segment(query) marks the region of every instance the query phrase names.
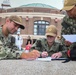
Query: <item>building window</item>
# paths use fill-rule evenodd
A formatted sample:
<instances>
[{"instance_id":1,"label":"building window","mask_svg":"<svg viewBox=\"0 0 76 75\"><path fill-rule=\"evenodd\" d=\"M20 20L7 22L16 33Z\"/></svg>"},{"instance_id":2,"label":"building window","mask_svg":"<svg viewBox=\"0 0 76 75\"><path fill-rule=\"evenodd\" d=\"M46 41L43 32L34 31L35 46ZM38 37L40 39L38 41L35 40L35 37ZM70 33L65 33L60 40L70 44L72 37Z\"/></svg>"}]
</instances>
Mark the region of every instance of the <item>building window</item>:
<instances>
[{"instance_id":1,"label":"building window","mask_svg":"<svg viewBox=\"0 0 76 75\"><path fill-rule=\"evenodd\" d=\"M46 28L49 26L49 22L42 20L37 20L39 21L35 21L34 24L34 35L45 35Z\"/></svg>"}]
</instances>

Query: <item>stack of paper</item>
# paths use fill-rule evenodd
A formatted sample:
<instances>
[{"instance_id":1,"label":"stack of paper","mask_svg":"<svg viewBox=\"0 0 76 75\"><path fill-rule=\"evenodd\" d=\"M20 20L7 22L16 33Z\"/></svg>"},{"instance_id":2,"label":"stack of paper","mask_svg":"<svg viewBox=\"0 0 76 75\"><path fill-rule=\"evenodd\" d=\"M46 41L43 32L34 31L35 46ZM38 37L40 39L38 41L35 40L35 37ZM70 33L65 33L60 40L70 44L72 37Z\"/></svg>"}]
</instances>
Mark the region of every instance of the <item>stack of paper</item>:
<instances>
[{"instance_id":1,"label":"stack of paper","mask_svg":"<svg viewBox=\"0 0 76 75\"><path fill-rule=\"evenodd\" d=\"M51 61L51 57L48 57L44 58L38 58L35 60L42 61Z\"/></svg>"}]
</instances>

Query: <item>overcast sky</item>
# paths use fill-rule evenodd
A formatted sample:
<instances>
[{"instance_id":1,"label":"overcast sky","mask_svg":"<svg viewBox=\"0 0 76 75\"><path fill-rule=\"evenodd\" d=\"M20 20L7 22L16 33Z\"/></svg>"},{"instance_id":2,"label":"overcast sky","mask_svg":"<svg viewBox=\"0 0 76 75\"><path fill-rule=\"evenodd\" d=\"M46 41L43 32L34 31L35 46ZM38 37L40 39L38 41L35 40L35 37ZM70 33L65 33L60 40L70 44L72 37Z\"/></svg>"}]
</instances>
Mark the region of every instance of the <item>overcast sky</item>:
<instances>
[{"instance_id":1,"label":"overcast sky","mask_svg":"<svg viewBox=\"0 0 76 75\"><path fill-rule=\"evenodd\" d=\"M33 3L41 3L49 5L55 7L59 9L62 9L63 5L63 0L9 0L11 5L11 7L18 7L19 6L28 4ZM4 0L0 0L0 9L1 7L1 2L2 4Z\"/></svg>"}]
</instances>

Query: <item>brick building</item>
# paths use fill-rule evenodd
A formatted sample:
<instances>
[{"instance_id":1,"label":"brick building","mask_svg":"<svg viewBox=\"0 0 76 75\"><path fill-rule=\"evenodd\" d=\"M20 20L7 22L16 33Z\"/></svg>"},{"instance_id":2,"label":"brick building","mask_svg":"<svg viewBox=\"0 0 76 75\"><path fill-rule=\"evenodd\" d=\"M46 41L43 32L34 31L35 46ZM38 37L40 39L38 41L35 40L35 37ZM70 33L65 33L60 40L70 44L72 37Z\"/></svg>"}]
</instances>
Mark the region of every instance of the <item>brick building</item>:
<instances>
[{"instance_id":1,"label":"brick building","mask_svg":"<svg viewBox=\"0 0 76 75\"><path fill-rule=\"evenodd\" d=\"M25 46L27 37L29 34L33 40L34 39L45 37L44 34L45 36L45 31L47 26L51 25L51 24L56 26L58 29L58 35L60 35L61 31L61 23L64 16L65 15L61 14L60 10L58 10L58 9L48 5L39 3L33 3L31 4L23 5L19 7L11 8L4 10L6 9L0 9L0 25L4 24L4 22L5 18L11 15L16 15L20 16L23 20L23 25L24 23L25 29L24 30L20 30L19 28L18 33L19 31L22 36L24 40L23 47ZM16 34L15 32L14 37Z\"/></svg>"}]
</instances>

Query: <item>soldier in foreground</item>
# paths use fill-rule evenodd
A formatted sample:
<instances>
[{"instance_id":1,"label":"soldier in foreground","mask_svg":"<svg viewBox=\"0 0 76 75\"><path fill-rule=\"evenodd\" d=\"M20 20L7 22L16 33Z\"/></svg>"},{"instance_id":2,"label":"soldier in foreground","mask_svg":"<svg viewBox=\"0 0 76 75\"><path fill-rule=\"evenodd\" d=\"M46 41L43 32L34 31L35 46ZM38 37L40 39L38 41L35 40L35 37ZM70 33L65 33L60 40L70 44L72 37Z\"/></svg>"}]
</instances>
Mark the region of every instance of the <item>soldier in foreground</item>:
<instances>
[{"instance_id":1,"label":"soldier in foreground","mask_svg":"<svg viewBox=\"0 0 76 75\"><path fill-rule=\"evenodd\" d=\"M21 51L19 51L19 49L15 44L15 43L11 41L11 35L9 35L15 33L18 29L19 28L24 29L25 28L22 24L22 19L19 17L14 15L12 16L11 16L7 18L6 19L5 24L0 27L0 59L18 59L19 58L28 60L32 60L38 58L40 55L38 51L34 50L28 53L24 53Z\"/></svg>"},{"instance_id":2,"label":"soldier in foreground","mask_svg":"<svg viewBox=\"0 0 76 75\"><path fill-rule=\"evenodd\" d=\"M61 34L64 35L76 35L76 0L64 0L64 5L62 9L63 10L65 10L67 14L63 19L62 25L62 29ZM76 49L75 51L76 47L76 42L72 43L71 42L66 40L67 41L66 44L66 46L68 42L68 52L67 52L69 57L71 58L69 59L76 60ZM69 37L72 39L74 38ZM70 51L69 52L69 50L70 50Z\"/></svg>"},{"instance_id":3,"label":"soldier in foreground","mask_svg":"<svg viewBox=\"0 0 76 75\"><path fill-rule=\"evenodd\" d=\"M44 57L43 58L48 56L52 56L50 57L55 58L66 57L66 53L67 49L65 46L60 43L55 42L55 39L57 35L57 30L55 26L53 25L51 25L47 27L45 35L46 35L46 38L41 38L37 40L36 41L33 45L32 44L31 50L35 50L40 51L41 55L40 53L40 57Z\"/></svg>"}]
</instances>

